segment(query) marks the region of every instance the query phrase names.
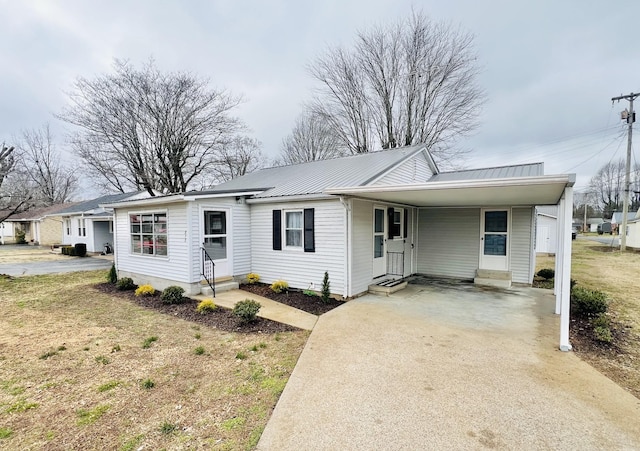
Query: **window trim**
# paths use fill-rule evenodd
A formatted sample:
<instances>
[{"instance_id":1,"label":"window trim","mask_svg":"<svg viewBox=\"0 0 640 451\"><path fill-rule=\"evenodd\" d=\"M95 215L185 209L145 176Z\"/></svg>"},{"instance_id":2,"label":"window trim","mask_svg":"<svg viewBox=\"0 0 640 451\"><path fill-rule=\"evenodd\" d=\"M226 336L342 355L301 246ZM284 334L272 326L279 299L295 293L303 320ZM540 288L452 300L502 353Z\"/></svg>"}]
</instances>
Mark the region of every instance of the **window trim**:
<instances>
[{"instance_id":1,"label":"window trim","mask_svg":"<svg viewBox=\"0 0 640 451\"><path fill-rule=\"evenodd\" d=\"M78 236L81 237L86 237L86 218L82 217L80 219L79 217L77 221L78 225Z\"/></svg>"},{"instance_id":2,"label":"window trim","mask_svg":"<svg viewBox=\"0 0 640 451\"><path fill-rule=\"evenodd\" d=\"M71 222L71 218L66 218L64 219L65 223L65 227L66 233L67 236L71 236L72 226Z\"/></svg>"},{"instance_id":3,"label":"window trim","mask_svg":"<svg viewBox=\"0 0 640 451\"><path fill-rule=\"evenodd\" d=\"M390 238L394 240L402 240L407 238L404 233L405 227L404 229L405 215L406 209L401 207L389 207L393 209L393 222L389 226L389 235L394 234ZM396 215L399 215L400 221L396 223ZM394 233L397 226L398 234Z\"/></svg>"},{"instance_id":4,"label":"window trim","mask_svg":"<svg viewBox=\"0 0 640 451\"><path fill-rule=\"evenodd\" d=\"M286 210L282 210L283 214L283 223L282 227L283 241L283 248L289 250L304 251L304 209L288 209ZM287 225L287 213L299 213L301 218L301 228L289 228ZM295 246L287 244L287 231L294 230L300 232L300 246Z\"/></svg>"},{"instance_id":5,"label":"window trim","mask_svg":"<svg viewBox=\"0 0 640 451\"><path fill-rule=\"evenodd\" d=\"M128 221L129 249L129 255L137 257L164 259L168 259L169 255L168 233L169 225L168 223L169 219L168 211L165 209L158 209L160 210L128 211L127 214ZM143 251L144 247L142 243L143 235L153 235L153 254L145 253ZM154 219L152 223L152 232L143 233L142 228L142 215L152 215ZM165 215L165 228L164 233L159 233L155 231L155 215ZM157 247L155 245L157 236L165 236L166 244L166 254L156 254ZM133 233L132 228L131 215L140 215L140 232ZM133 239L134 235L140 236L141 243L140 252L134 252Z\"/></svg>"}]
</instances>

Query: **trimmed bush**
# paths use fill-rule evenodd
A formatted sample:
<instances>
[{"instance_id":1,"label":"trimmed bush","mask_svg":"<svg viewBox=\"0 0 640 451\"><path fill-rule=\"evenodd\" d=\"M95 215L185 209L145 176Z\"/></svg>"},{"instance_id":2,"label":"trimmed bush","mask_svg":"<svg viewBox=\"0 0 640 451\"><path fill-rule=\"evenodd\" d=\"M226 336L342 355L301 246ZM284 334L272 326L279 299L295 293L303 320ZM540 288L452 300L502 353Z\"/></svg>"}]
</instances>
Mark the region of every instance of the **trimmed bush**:
<instances>
[{"instance_id":1,"label":"trimmed bush","mask_svg":"<svg viewBox=\"0 0 640 451\"><path fill-rule=\"evenodd\" d=\"M246 299L237 303L236 303L233 309L233 314L241 320L241 322L246 323L255 321L257 317L257 314L261 306L257 301L250 299Z\"/></svg>"},{"instance_id":2,"label":"trimmed bush","mask_svg":"<svg viewBox=\"0 0 640 451\"><path fill-rule=\"evenodd\" d=\"M206 299L202 301L201 301L196 308L196 311L201 314L206 314L214 311L217 307L213 300L211 299Z\"/></svg>"},{"instance_id":3,"label":"trimmed bush","mask_svg":"<svg viewBox=\"0 0 640 451\"><path fill-rule=\"evenodd\" d=\"M26 244L26 238L25 240L26 235L26 231L25 231L21 229L17 229L15 232L16 242L16 244Z\"/></svg>"},{"instance_id":4,"label":"trimmed bush","mask_svg":"<svg viewBox=\"0 0 640 451\"><path fill-rule=\"evenodd\" d=\"M248 284L253 284L259 282L260 278L260 276L256 273L249 273L247 276L247 280Z\"/></svg>"},{"instance_id":5,"label":"trimmed bush","mask_svg":"<svg viewBox=\"0 0 640 451\"><path fill-rule=\"evenodd\" d=\"M138 287L135 291L135 296L151 296L155 294L155 289L150 285L146 284Z\"/></svg>"},{"instance_id":6,"label":"trimmed bush","mask_svg":"<svg viewBox=\"0 0 640 451\"><path fill-rule=\"evenodd\" d=\"M538 271L536 275L545 279L550 280L548 279L553 279L555 275L555 271L553 269L545 268Z\"/></svg>"},{"instance_id":7,"label":"trimmed bush","mask_svg":"<svg viewBox=\"0 0 640 451\"><path fill-rule=\"evenodd\" d=\"M108 282L112 284L116 284L118 280L117 271L115 265L115 263L113 263L107 277Z\"/></svg>"},{"instance_id":8,"label":"trimmed bush","mask_svg":"<svg viewBox=\"0 0 640 451\"><path fill-rule=\"evenodd\" d=\"M571 292L571 305L575 313L583 315L595 315L605 313L608 307L608 301L605 293L598 290L591 290L576 285Z\"/></svg>"},{"instance_id":9,"label":"trimmed bush","mask_svg":"<svg viewBox=\"0 0 640 451\"><path fill-rule=\"evenodd\" d=\"M322 288L321 295L322 300L324 303L328 303L330 299L330 287L329 276L327 271L325 271L324 275Z\"/></svg>"},{"instance_id":10,"label":"trimmed bush","mask_svg":"<svg viewBox=\"0 0 640 451\"><path fill-rule=\"evenodd\" d=\"M184 299L183 295L184 293L184 288L177 286L169 286L162 292L161 299L164 304L178 304L182 303Z\"/></svg>"},{"instance_id":11,"label":"trimmed bush","mask_svg":"<svg viewBox=\"0 0 640 451\"><path fill-rule=\"evenodd\" d=\"M117 288L122 291L132 290L136 288L136 286L131 278L127 277L122 277L124 278L119 279L117 283Z\"/></svg>"},{"instance_id":12,"label":"trimmed bush","mask_svg":"<svg viewBox=\"0 0 640 451\"><path fill-rule=\"evenodd\" d=\"M273 292L277 293L281 293L284 291L288 291L289 287L288 283L286 281L282 280L278 280L274 282L273 282L270 287Z\"/></svg>"}]
</instances>

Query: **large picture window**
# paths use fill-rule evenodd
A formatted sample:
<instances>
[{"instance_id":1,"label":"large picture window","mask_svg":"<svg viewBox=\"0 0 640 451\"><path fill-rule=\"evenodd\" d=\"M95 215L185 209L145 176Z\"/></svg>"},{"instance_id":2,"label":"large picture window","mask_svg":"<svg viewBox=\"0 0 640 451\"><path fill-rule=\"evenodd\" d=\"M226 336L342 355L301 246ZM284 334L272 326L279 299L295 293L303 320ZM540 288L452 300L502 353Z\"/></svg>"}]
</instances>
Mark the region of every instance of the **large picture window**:
<instances>
[{"instance_id":1,"label":"large picture window","mask_svg":"<svg viewBox=\"0 0 640 451\"><path fill-rule=\"evenodd\" d=\"M302 247L303 225L303 211L285 211L285 242L287 247Z\"/></svg>"},{"instance_id":2,"label":"large picture window","mask_svg":"<svg viewBox=\"0 0 640 451\"><path fill-rule=\"evenodd\" d=\"M157 256L167 256L167 216L166 212L151 212L149 213L133 213L129 215L130 219L131 251L134 254Z\"/></svg>"}]
</instances>

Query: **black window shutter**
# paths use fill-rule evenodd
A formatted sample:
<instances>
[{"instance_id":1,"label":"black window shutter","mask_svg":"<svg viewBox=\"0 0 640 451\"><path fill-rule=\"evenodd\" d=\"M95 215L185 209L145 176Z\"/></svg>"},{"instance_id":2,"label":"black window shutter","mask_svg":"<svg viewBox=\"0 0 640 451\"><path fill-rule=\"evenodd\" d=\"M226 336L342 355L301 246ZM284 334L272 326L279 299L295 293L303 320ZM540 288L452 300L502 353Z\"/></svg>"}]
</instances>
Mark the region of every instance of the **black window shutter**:
<instances>
[{"instance_id":1,"label":"black window shutter","mask_svg":"<svg viewBox=\"0 0 640 451\"><path fill-rule=\"evenodd\" d=\"M390 206L387 210L387 223L388 237L389 239L393 239L394 235L394 208Z\"/></svg>"},{"instance_id":2,"label":"black window shutter","mask_svg":"<svg viewBox=\"0 0 640 451\"><path fill-rule=\"evenodd\" d=\"M304 252L315 252L314 226L314 211L313 207L308 209L304 209Z\"/></svg>"},{"instance_id":3,"label":"black window shutter","mask_svg":"<svg viewBox=\"0 0 640 451\"><path fill-rule=\"evenodd\" d=\"M273 250L282 250L282 240L281 223L282 219L281 210L272 210L273 216L272 227L273 233L272 232L273 241Z\"/></svg>"},{"instance_id":4,"label":"black window shutter","mask_svg":"<svg viewBox=\"0 0 640 451\"><path fill-rule=\"evenodd\" d=\"M404 221L403 228L404 226L403 234L403 238L405 238L405 240L408 236L408 209L405 208L404 211Z\"/></svg>"}]
</instances>

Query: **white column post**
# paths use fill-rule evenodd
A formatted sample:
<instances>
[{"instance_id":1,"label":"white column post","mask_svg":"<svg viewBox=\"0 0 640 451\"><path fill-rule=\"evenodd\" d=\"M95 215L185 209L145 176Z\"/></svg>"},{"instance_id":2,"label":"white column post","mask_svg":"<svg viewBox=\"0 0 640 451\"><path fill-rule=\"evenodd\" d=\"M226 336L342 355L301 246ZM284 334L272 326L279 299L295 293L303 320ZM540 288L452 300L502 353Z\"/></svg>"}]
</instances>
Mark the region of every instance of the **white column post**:
<instances>
[{"instance_id":1,"label":"white column post","mask_svg":"<svg viewBox=\"0 0 640 451\"><path fill-rule=\"evenodd\" d=\"M560 340L560 351L569 351L573 348L569 342L570 308L570 288L571 266L572 224L573 202L573 187L567 186L564 191L564 207L562 213L564 220L564 229L562 232L562 253L561 270L562 274L561 295Z\"/></svg>"},{"instance_id":2,"label":"white column post","mask_svg":"<svg viewBox=\"0 0 640 451\"><path fill-rule=\"evenodd\" d=\"M560 314L561 308L562 269L561 263L563 254L563 248L564 212L564 192L557 206L556 219L556 235L555 258L554 292L556 297L555 314Z\"/></svg>"}]
</instances>

